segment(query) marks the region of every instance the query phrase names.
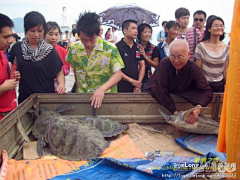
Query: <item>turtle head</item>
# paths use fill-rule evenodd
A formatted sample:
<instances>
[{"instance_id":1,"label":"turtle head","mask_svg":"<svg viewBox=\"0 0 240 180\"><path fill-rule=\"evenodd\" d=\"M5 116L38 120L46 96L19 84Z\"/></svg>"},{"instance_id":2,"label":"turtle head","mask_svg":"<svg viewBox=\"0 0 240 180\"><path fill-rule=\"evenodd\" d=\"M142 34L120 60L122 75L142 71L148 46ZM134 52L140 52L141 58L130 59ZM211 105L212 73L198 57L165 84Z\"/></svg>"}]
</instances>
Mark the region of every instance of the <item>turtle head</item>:
<instances>
[{"instance_id":1,"label":"turtle head","mask_svg":"<svg viewBox=\"0 0 240 180\"><path fill-rule=\"evenodd\" d=\"M168 117L166 120L168 123L173 124L174 124L175 119L176 121L177 115L171 115L169 116Z\"/></svg>"},{"instance_id":2,"label":"turtle head","mask_svg":"<svg viewBox=\"0 0 240 180\"><path fill-rule=\"evenodd\" d=\"M176 115L168 115L162 111L162 110L158 108L158 110L163 117L166 121L167 122L171 124L175 121L176 117Z\"/></svg>"}]
</instances>

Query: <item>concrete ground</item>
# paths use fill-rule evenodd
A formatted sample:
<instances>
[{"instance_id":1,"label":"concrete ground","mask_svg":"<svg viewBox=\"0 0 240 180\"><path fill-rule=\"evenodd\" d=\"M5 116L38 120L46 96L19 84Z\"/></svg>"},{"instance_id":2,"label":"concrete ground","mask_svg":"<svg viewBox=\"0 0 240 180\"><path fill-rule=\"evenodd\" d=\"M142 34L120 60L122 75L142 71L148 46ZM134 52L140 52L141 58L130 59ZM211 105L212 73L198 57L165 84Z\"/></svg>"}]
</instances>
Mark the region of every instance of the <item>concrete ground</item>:
<instances>
[{"instance_id":1,"label":"concrete ground","mask_svg":"<svg viewBox=\"0 0 240 180\"><path fill-rule=\"evenodd\" d=\"M66 92L69 92L72 88L75 81L74 74L75 73L71 72L66 76L65 77L65 82Z\"/></svg>"}]
</instances>

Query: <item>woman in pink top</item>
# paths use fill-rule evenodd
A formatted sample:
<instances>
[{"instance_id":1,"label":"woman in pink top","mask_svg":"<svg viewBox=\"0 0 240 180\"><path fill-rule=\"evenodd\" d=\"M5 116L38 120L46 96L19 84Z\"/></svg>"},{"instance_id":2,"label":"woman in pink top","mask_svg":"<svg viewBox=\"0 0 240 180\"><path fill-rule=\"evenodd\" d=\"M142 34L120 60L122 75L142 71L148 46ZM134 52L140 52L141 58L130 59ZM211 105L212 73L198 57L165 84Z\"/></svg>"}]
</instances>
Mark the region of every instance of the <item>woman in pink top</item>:
<instances>
[{"instance_id":1,"label":"woman in pink top","mask_svg":"<svg viewBox=\"0 0 240 180\"><path fill-rule=\"evenodd\" d=\"M107 32L105 34L105 39L106 41L111 38L111 28L108 28Z\"/></svg>"},{"instance_id":2,"label":"woman in pink top","mask_svg":"<svg viewBox=\"0 0 240 180\"><path fill-rule=\"evenodd\" d=\"M57 44L57 43L62 32L61 31L59 25L55 22L50 21L46 23L45 37L45 41L50 44L54 46L57 51L59 56L63 63L63 67L62 67L65 76L69 74L70 68L70 64L67 62L65 60L67 54L67 50Z\"/></svg>"}]
</instances>

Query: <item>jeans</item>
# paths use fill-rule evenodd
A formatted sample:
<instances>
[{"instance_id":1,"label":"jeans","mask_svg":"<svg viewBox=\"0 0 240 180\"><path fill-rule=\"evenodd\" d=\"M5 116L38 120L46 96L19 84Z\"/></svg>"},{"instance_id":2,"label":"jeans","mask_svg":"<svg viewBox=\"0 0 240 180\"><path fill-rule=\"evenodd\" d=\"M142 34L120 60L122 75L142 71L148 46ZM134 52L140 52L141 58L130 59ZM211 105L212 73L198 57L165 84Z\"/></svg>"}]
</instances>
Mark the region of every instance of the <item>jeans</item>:
<instances>
[{"instance_id":1,"label":"jeans","mask_svg":"<svg viewBox=\"0 0 240 180\"><path fill-rule=\"evenodd\" d=\"M143 79L142 84L141 92L145 92L145 89L148 83L149 79Z\"/></svg>"}]
</instances>

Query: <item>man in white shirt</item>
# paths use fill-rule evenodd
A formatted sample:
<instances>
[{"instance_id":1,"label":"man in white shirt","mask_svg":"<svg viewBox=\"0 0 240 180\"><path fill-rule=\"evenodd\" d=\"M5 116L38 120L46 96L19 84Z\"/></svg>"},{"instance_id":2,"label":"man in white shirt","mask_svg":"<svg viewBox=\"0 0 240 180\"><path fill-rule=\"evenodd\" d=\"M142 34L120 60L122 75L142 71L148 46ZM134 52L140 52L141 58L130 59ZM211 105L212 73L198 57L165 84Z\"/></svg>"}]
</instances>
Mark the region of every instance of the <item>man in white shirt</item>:
<instances>
[{"instance_id":1,"label":"man in white shirt","mask_svg":"<svg viewBox=\"0 0 240 180\"><path fill-rule=\"evenodd\" d=\"M117 29L113 27L112 28L112 38L108 39L108 41L114 44L117 44L115 43L119 42L120 38L119 40L118 32L116 31Z\"/></svg>"}]
</instances>

